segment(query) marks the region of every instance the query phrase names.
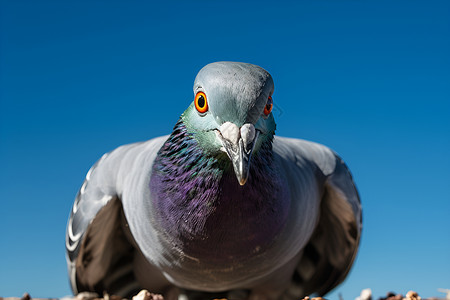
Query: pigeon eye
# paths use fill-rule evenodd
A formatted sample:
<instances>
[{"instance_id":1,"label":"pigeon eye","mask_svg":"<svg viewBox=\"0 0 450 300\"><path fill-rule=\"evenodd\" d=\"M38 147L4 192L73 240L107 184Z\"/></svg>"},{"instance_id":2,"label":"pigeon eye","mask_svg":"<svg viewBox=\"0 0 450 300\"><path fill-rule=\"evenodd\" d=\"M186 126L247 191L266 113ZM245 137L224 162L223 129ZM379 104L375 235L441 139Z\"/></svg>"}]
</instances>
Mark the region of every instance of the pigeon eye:
<instances>
[{"instance_id":1,"label":"pigeon eye","mask_svg":"<svg viewBox=\"0 0 450 300\"><path fill-rule=\"evenodd\" d=\"M208 105L205 93L201 92L198 92L195 97L194 103L196 108L198 112L202 114L207 112L208 110Z\"/></svg>"},{"instance_id":2,"label":"pigeon eye","mask_svg":"<svg viewBox=\"0 0 450 300\"><path fill-rule=\"evenodd\" d=\"M264 115L267 116L271 113L273 106L273 101L271 96L269 96L268 100L264 108Z\"/></svg>"}]
</instances>

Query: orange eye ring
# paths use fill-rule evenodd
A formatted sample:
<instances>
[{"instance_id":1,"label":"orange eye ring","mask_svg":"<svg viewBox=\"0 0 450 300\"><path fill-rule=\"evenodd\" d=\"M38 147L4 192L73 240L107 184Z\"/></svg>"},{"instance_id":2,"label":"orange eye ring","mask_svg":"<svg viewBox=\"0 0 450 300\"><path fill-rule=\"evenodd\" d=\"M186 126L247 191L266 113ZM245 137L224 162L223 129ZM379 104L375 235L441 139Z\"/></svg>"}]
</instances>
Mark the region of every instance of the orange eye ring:
<instances>
[{"instance_id":1,"label":"orange eye ring","mask_svg":"<svg viewBox=\"0 0 450 300\"><path fill-rule=\"evenodd\" d=\"M204 92L198 92L195 97L194 103L196 108L198 112L202 114L207 112L208 110L208 105L206 95Z\"/></svg>"},{"instance_id":2,"label":"orange eye ring","mask_svg":"<svg viewBox=\"0 0 450 300\"><path fill-rule=\"evenodd\" d=\"M273 108L273 101L271 96L269 96L268 100L264 108L264 115L267 116L270 114Z\"/></svg>"}]
</instances>

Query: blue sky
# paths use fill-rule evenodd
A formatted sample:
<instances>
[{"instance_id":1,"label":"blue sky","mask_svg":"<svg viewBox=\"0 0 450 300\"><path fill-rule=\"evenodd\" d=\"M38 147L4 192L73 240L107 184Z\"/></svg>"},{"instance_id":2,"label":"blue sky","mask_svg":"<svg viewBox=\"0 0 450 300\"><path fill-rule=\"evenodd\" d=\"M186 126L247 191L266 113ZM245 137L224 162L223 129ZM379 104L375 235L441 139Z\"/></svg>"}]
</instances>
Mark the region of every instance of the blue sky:
<instances>
[{"instance_id":1,"label":"blue sky","mask_svg":"<svg viewBox=\"0 0 450 300\"><path fill-rule=\"evenodd\" d=\"M0 179L0 296L19 296L27 291L34 297L60 297L70 293L64 255L64 237L67 218L75 195L89 167L104 153L120 145L143 140L169 133L179 116L193 99L192 84L197 71L207 63L222 60L242 61L261 65L273 75L275 86L277 135L308 139L328 145L343 157L353 173L364 207L364 230L359 254L348 279L327 297L336 300L340 292L345 300L354 299L363 288L371 287L376 298L392 290L402 294L413 288L425 297L440 295L436 288L450 288L450 158L450 1L279 1L275 3L227 1L156 2L146 1L4 1L0 2Z\"/></svg>"}]
</instances>

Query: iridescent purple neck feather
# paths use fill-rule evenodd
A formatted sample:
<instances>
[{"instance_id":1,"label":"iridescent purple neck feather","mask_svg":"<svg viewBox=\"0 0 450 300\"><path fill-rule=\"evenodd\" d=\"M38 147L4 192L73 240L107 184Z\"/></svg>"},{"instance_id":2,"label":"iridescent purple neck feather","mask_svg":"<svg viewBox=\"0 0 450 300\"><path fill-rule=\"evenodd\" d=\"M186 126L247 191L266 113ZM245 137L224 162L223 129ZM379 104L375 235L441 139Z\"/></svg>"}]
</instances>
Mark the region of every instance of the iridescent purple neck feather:
<instances>
[{"instance_id":1,"label":"iridescent purple neck feather","mask_svg":"<svg viewBox=\"0 0 450 300\"><path fill-rule=\"evenodd\" d=\"M191 257L199 257L211 263L224 263L230 259L244 259L263 251L274 242L286 222L290 203L285 182L273 165L272 136L268 137L259 150L254 153L251 164L249 178L245 186L239 186L231 164L225 153L215 157L204 153L193 136L188 133L181 118L175 126L173 132L158 153L153 168L150 184L155 220L161 235L174 247Z\"/></svg>"}]
</instances>

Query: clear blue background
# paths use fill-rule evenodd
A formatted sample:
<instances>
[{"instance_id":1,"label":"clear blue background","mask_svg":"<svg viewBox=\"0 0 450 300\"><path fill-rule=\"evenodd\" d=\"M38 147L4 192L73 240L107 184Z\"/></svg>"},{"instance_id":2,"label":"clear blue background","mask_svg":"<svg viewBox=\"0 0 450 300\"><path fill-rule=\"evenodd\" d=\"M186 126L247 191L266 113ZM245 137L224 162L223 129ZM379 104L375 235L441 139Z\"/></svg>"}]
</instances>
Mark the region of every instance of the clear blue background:
<instances>
[{"instance_id":1,"label":"clear blue background","mask_svg":"<svg viewBox=\"0 0 450 300\"><path fill-rule=\"evenodd\" d=\"M348 279L327 298L336 299L340 292L345 300L352 299L364 288L371 287L376 298L391 290L404 294L414 288L424 297L438 296L437 288L450 288L450 1L279 1L275 3L228 1L157 1L1 1L0 62L0 202L0 296L21 296L26 290L34 297L60 297L70 293L65 265L64 240L66 222L73 199L89 167L104 153L122 144L143 140L169 133L179 116L192 100L192 84L197 71L206 64L218 60L244 61L260 65L273 74L276 88L274 96L278 135L308 139L328 145L345 159L352 171L364 205L364 230L359 255Z\"/></svg>"}]
</instances>

